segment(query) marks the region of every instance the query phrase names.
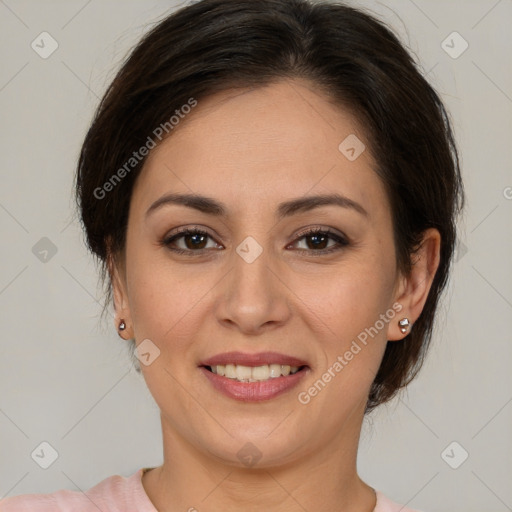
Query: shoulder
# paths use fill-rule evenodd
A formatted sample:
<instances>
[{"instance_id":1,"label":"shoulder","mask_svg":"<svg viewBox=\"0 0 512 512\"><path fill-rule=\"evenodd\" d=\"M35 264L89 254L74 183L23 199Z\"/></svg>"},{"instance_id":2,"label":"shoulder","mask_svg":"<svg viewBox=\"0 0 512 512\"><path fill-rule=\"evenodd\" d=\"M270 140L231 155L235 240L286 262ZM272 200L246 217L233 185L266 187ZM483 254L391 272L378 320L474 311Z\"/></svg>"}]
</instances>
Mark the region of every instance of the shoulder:
<instances>
[{"instance_id":1,"label":"shoulder","mask_svg":"<svg viewBox=\"0 0 512 512\"><path fill-rule=\"evenodd\" d=\"M107 510L111 512L124 512L127 506L137 504L136 509L142 512L156 512L144 491L141 481L141 477L143 469L139 469L137 472L128 477L117 475L110 476L84 492L80 491L62 490L45 494L28 494L9 497L0 500L0 512L74 512L78 510L82 512L98 512L98 510Z\"/></svg>"},{"instance_id":2,"label":"shoulder","mask_svg":"<svg viewBox=\"0 0 512 512\"><path fill-rule=\"evenodd\" d=\"M405 506L397 503L391 500L387 497L380 491L376 491L376 495L377 499L376 506L373 512L422 512L415 509L412 509Z\"/></svg>"}]
</instances>

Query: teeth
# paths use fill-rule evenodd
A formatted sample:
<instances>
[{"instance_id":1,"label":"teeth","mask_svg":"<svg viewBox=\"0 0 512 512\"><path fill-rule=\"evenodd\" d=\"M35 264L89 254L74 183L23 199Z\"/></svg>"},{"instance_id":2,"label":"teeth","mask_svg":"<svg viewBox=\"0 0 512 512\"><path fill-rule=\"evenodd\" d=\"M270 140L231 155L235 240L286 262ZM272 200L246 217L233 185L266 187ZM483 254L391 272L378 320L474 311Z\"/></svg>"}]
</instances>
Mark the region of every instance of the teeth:
<instances>
[{"instance_id":1,"label":"teeth","mask_svg":"<svg viewBox=\"0 0 512 512\"><path fill-rule=\"evenodd\" d=\"M281 376L281 365L275 364L270 364L269 367L270 375L268 375L272 378L275 378Z\"/></svg>"},{"instance_id":2,"label":"teeth","mask_svg":"<svg viewBox=\"0 0 512 512\"><path fill-rule=\"evenodd\" d=\"M264 365L256 367L251 367L240 365L228 364L226 365L216 365L210 367L212 372L225 377L243 382L249 382L264 381L272 378L276 378L282 376L287 376L296 373L300 368L287 365L282 365L276 364Z\"/></svg>"},{"instance_id":3,"label":"teeth","mask_svg":"<svg viewBox=\"0 0 512 512\"><path fill-rule=\"evenodd\" d=\"M225 365L225 376L228 378L236 379L236 366L232 364L227 364L229 365Z\"/></svg>"},{"instance_id":4,"label":"teeth","mask_svg":"<svg viewBox=\"0 0 512 512\"><path fill-rule=\"evenodd\" d=\"M257 381L265 380L269 379L270 375L270 369L268 365L263 365L265 366L253 367L252 370L251 375L250 377L254 380L259 380Z\"/></svg>"},{"instance_id":5,"label":"teeth","mask_svg":"<svg viewBox=\"0 0 512 512\"><path fill-rule=\"evenodd\" d=\"M244 380L248 380L253 377L252 376L252 368L246 366L236 365L235 368L235 372L237 380L243 381Z\"/></svg>"}]
</instances>

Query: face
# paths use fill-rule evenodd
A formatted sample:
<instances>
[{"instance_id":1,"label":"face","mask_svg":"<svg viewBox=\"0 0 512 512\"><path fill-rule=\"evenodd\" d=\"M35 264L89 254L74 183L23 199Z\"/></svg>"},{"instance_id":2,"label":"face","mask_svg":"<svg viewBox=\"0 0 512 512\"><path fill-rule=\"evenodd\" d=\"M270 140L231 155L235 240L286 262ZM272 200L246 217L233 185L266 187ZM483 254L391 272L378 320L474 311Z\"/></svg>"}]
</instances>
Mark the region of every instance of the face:
<instances>
[{"instance_id":1,"label":"face","mask_svg":"<svg viewBox=\"0 0 512 512\"><path fill-rule=\"evenodd\" d=\"M125 320L138 345L144 340L148 364L141 364L144 378L161 412L165 434L228 464L241 465L239 450L254 450L261 456L260 465L280 465L327 449L347 437L357 441L368 392L380 363L387 341L401 338L396 322L404 315L404 282L397 271L390 206L367 142L355 119L312 90L305 82L282 82L261 89L224 92L200 102L169 138L152 151L136 183L131 200L125 252L114 281L117 314ZM199 203L195 207L170 200L169 194L201 195L218 204ZM356 159L340 142L353 135L367 147ZM240 382L223 375L218 363L240 363L240 368L224 368L224 372L234 371L241 378L264 378L262 382ZM292 376L269 377L268 371L278 372L285 363L302 368ZM313 197L338 195L337 203L306 201ZM219 354L219 361L206 362ZM355 156L363 146L355 145Z\"/></svg>"}]
</instances>

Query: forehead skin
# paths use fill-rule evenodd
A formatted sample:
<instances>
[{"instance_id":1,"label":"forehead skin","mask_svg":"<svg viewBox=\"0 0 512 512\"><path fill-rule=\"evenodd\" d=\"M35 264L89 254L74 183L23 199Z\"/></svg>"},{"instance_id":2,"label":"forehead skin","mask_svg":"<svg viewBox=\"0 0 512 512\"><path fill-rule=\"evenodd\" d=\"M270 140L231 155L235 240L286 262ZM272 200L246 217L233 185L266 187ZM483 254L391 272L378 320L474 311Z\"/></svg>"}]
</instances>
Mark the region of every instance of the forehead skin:
<instances>
[{"instance_id":1,"label":"forehead skin","mask_svg":"<svg viewBox=\"0 0 512 512\"><path fill-rule=\"evenodd\" d=\"M384 187L374 170L375 166L364 131L353 116L337 107L325 97L314 92L308 81L283 81L267 87L250 90L222 92L202 100L174 129L170 136L150 152L132 193L131 212L144 213L153 201L168 192L195 193L221 199L229 206L229 221L242 223L249 219L259 219L263 224L272 222L276 204L287 199L336 191L362 204L369 214L369 222L391 223L391 213ZM352 133L367 145L365 151L354 161L349 161L338 149L339 144ZM346 209L346 215L356 215Z\"/></svg>"}]
</instances>

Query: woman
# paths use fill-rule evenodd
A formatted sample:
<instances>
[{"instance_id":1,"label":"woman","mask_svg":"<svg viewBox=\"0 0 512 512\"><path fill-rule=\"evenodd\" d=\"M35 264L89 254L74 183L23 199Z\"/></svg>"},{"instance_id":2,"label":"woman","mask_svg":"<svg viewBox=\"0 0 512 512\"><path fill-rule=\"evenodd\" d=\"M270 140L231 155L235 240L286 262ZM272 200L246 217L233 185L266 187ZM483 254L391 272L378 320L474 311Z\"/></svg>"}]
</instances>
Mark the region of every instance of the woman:
<instances>
[{"instance_id":1,"label":"woman","mask_svg":"<svg viewBox=\"0 0 512 512\"><path fill-rule=\"evenodd\" d=\"M114 306L118 334L134 345L144 378L161 412L164 464L155 468L144 468L129 477L111 476L85 493L70 491L7 498L1 502L1 511L92 510L155 512L232 510L382 512L409 511L360 479L355 465L363 415L391 398L417 374L430 339L438 300L446 282L455 244L455 221L464 201L457 152L445 107L393 33L369 15L345 5L301 0L203 0L176 11L151 30L131 53L104 96L83 145L77 171L77 198L89 247L100 260Z\"/></svg>"}]
</instances>

